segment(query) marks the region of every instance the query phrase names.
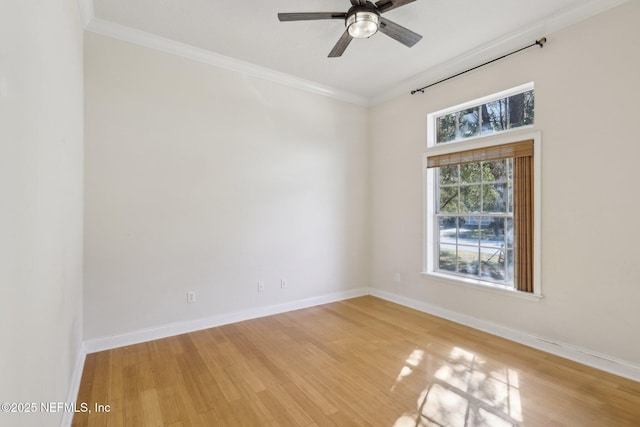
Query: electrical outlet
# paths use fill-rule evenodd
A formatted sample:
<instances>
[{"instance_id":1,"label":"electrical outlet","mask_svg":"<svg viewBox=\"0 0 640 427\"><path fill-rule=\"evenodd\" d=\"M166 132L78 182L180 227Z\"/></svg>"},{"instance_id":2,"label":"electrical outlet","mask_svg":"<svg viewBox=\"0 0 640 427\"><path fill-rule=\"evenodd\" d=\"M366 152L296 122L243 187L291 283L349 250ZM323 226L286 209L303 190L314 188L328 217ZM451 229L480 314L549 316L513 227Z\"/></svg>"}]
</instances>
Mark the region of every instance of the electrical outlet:
<instances>
[{"instance_id":1,"label":"electrical outlet","mask_svg":"<svg viewBox=\"0 0 640 427\"><path fill-rule=\"evenodd\" d=\"M187 292L187 303L190 304L195 303L196 301L196 295L195 291L191 291Z\"/></svg>"},{"instance_id":2,"label":"electrical outlet","mask_svg":"<svg viewBox=\"0 0 640 427\"><path fill-rule=\"evenodd\" d=\"M395 283L400 283L402 279L401 273L397 272L396 272L394 276L394 279Z\"/></svg>"},{"instance_id":3,"label":"electrical outlet","mask_svg":"<svg viewBox=\"0 0 640 427\"><path fill-rule=\"evenodd\" d=\"M257 291L260 292L264 291L265 285L263 281L258 281L257 286Z\"/></svg>"},{"instance_id":4,"label":"electrical outlet","mask_svg":"<svg viewBox=\"0 0 640 427\"><path fill-rule=\"evenodd\" d=\"M287 279L281 279L281 288L284 289L288 287L288 284Z\"/></svg>"}]
</instances>

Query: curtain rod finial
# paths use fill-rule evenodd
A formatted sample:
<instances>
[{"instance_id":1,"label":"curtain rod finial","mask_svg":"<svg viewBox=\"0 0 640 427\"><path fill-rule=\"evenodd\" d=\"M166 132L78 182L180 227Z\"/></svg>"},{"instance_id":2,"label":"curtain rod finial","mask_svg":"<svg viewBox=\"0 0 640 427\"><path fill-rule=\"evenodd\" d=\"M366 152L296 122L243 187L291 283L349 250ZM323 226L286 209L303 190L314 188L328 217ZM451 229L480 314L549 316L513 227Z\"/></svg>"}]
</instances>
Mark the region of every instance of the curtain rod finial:
<instances>
[{"instance_id":1,"label":"curtain rod finial","mask_svg":"<svg viewBox=\"0 0 640 427\"><path fill-rule=\"evenodd\" d=\"M547 41L546 37L542 37L542 38L536 41L536 44L540 46L542 48Z\"/></svg>"}]
</instances>

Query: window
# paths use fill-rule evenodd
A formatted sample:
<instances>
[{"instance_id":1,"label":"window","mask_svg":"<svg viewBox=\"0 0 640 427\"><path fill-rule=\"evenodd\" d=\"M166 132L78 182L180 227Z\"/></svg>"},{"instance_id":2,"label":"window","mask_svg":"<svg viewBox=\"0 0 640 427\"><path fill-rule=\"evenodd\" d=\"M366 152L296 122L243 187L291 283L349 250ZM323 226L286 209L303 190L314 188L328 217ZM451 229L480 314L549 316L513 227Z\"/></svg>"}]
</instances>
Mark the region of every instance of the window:
<instances>
[{"instance_id":1,"label":"window","mask_svg":"<svg viewBox=\"0 0 640 427\"><path fill-rule=\"evenodd\" d=\"M515 128L533 124L533 85L531 84L481 100L429 115L431 139L426 154L426 189L425 272L465 283L479 284L539 294L536 250L536 199L535 171L538 164L539 134L511 132L507 135L495 135ZM471 136L478 136L472 140L464 140ZM484 128L493 130L484 132Z\"/></svg>"},{"instance_id":2,"label":"window","mask_svg":"<svg viewBox=\"0 0 640 427\"><path fill-rule=\"evenodd\" d=\"M488 135L533 124L534 114L534 94L533 89L527 89L529 85L523 90L508 96L496 98L489 101L468 106L452 112L447 112L434 117L437 132L436 137L436 144L453 142L479 136Z\"/></svg>"}]
</instances>

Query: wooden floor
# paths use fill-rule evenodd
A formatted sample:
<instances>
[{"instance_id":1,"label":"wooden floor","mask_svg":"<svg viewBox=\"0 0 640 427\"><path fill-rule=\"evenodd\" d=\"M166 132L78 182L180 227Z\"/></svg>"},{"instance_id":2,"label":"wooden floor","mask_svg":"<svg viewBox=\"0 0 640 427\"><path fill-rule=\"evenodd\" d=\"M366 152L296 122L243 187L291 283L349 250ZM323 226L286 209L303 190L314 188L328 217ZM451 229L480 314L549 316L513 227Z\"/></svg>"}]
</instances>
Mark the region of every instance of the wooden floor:
<instances>
[{"instance_id":1,"label":"wooden floor","mask_svg":"<svg viewBox=\"0 0 640 427\"><path fill-rule=\"evenodd\" d=\"M615 427L640 425L640 383L612 375L453 323L372 297L363 297L87 355L77 406L85 405L92 413L76 413L73 426L387 426L406 427L429 426L569 426L573 427L600 426Z\"/></svg>"}]
</instances>

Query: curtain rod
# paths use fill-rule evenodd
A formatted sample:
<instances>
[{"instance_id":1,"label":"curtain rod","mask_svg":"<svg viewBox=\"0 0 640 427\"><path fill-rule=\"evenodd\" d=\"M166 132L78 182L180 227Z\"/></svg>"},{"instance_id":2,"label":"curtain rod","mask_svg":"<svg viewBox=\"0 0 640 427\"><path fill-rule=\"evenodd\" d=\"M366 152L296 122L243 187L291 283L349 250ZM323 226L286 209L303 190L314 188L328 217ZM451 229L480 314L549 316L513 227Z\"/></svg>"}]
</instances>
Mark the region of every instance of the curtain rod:
<instances>
[{"instance_id":1,"label":"curtain rod","mask_svg":"<svg viewBox=\"0 0 640 427\"><path fill-rule=\"evenodd\" d=\"M541 39L537 40L533 43L509 53L474 67L441 80L418 89L412 90L410 95L414 95L416 92L424 93L424 90L431 87L449 80L471 71L487 65L504 58L534 46L540 46L542 49L547 40L546 37L542 37Z\"/></svg>"}]
</instances>

